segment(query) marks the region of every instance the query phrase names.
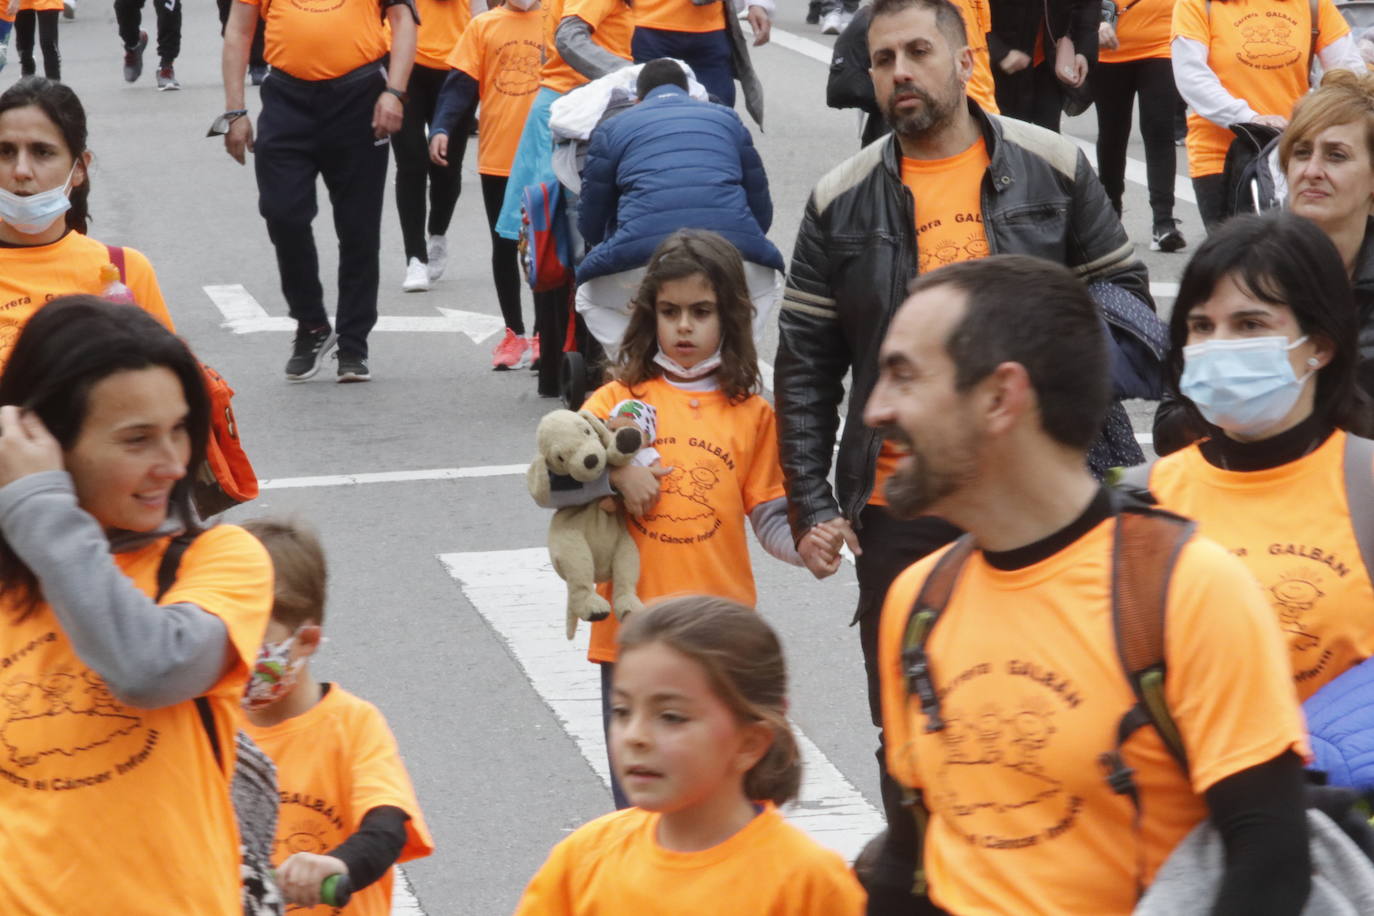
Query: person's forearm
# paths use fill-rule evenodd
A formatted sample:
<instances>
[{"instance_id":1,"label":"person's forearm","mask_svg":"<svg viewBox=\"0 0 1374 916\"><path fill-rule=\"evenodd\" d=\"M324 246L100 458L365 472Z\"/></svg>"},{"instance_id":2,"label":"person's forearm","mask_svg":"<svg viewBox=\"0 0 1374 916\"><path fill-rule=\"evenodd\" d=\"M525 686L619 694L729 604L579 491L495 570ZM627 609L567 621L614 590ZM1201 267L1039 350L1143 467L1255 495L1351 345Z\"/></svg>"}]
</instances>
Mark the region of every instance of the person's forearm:
<instances>
[{"instance_id":1,"label":"person's forearm","mask_svg":"<svg viewBox=\"0 0 1374 916\"><path fill-rule=\"evenodd\" d=\"M247 72L252 41L258 18L258 8L238 0L232 0L232 7L224 32L221 66L225 95L225 111L241 110L245 108L245 79Z\"/></svg>"},{"instance_id":2,"label":"person's forearm","mask_svg":"<svg viewBox=\"0 0 1374 916\"><path fill-rule=\"evenodd\" d=\"M431 121L430 139L441 133L451 134L463 120L464 116L476 105L479 93L479 84L466 72L455 69L449 73L444 82L437 100L435 113Z\"/></svg>"},{"instance_id":3,"label":"person's forearm","mask_svg":"<svg viewBox=\"0 0 1374 916\"><path fill-rule=\"evenodd\" d=\"M784 496L758 505L749 514L751 525L760 544L770 555L791 565L800 566L804 565L794 542L787 515L787 502Z\"/></svg>"},{"instance_id":4,"label":"person's forearm","mask_svg":"<svg viewBox=\"0 0 1374 916\"><path fill-rule=\"evenodd\" d=\"M407 838L406 823L410 818L402 809L387 805L370 809L361 820L358 830L337 847L326 854L342 861L347 866L352 889L355 893L371 885L380 878L395 864L404 848Z\"/></svg>"},{"instance_id":5,"label":"person's forearm","mask_svg":"<svg viewBox=\"0 0 1374 916\"><path fill-rule=\"evenodd\" d=\"M588 23L576 16L568 16L561 20L555 33L555 46L563 60L580 74L591 81L629 65L630 61L615 55L596 44L592 38L592 29Z\"/></svg>"},{"instance_id":6,"label":"person's forearm","mask_svg":"<svg viewBox=\"0 0 1374 916\"><path fill-rule=\"evenodd\" d=\"M1176 37L1171 44L1172 66L1178 91L1195 113L1218 126L1229 128L1230 124L1252 122L1258 115L1246 101L1232 96L1208 64L1208 48L1199 41L1183 37Z\"/></svg>"},{"instance_id":7,"label":"person's forearm","mask_svg":"<svg viewBox=\"0 0 1374 916\"><path fill-rule=\"evenodd\" d=\"M1211 816L1225 848L1225 869L1210 916L1246 916L1260 912L1270 916L1296 916L1302 912L1311 888L1311 870L1303 789L1304 779L1301 759L1290 750L1276 758L1223 779L1204 794Z\"/></svg>"},{"instance_id":8,"label":"person's forearm","mask_svg":"<svg viewBox=\"0 0 1374 916\"><path fill-rule=\"evenodd\" d=\"M413 67L417 44L417 29L413 10L407 4L398 4L387 7L387 19L392 29L392 42L387 74L387 86L403 92L407 90L410 75Z\"/></svg>"},{"instance_id":9,"label":"person's forearm","mask_svg":"<svg viewBox=\"0 0 1374 916\"><path fill-rule=\"evenodd\" d=\"M206 610L187 604L160 606L146 595L115 565L107 538L94 518L79 508L70 476L63 470L26 476L0 489L0 530L9 544L39 579L43 595L79 657L106 681L107 686L123 703L142 708L159 708L192 699L212 687L225 670L231 649L224 623Z\"/></svg>"}]
</instances>

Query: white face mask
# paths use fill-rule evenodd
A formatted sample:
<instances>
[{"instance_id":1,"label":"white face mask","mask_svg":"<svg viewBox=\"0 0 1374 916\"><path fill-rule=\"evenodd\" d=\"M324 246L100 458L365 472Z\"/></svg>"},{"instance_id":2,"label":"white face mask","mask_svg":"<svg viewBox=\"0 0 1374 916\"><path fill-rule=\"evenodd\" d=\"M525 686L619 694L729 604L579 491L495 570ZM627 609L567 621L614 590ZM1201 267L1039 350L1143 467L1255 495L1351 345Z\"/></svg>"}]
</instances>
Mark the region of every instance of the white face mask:
<instances>
[{"instance_id":1,"label":"white face mask","mask_svg":"<svg viewBox=\"0 0 1374 916\"><path fill-rule=\"evenodd\" d=\"M48 229L71 208L68 191L76 166L75 162L64 183L57 187L27 196L21 196L0 188L0 220L9 225L17 231L27 235L36 235Z\"/></svg>"},{"instance_id":2,"label":"white face mask","mask_svg":"<svg viewBox=\"0 0 1374 916\"><path fill-rule=\"evenodd\" d=\"M1315 373L1318 363L1315 357L1308 359L1309 372L1297 378L1286 354L1309 339L1305 336L1291 343L1282 335L1232 340L1211 340L1184 348L1184 368L1180 381L1180 392L1194 403L1207 421L1229 432L1244 435L1260 433L1280 422L1294 407L1305 384Z\"/></svg>"},{"instance_id":3,"label":"white face mask","mask_svg":"<svg viewBox=\"0 0 1374 916\"><path fill-rule=\"evenodd\" d=\"M527 11L537 4L540 0L506 0L507 5L516 10L521 11Z\"/></svg>"},{"instance_id":4,"label":"white face mask","mask_svg":"<svg viewBox=\"0 0 1374 916\"><path fill-rule=\"evenodd\" d=\"M682 366L660 350L655 353L653 360L656 364L679 378L688 381L700 379L714 372L721 364L721 352L718 348L717 351L689 368Z\"/></svg>"}]
</instances>

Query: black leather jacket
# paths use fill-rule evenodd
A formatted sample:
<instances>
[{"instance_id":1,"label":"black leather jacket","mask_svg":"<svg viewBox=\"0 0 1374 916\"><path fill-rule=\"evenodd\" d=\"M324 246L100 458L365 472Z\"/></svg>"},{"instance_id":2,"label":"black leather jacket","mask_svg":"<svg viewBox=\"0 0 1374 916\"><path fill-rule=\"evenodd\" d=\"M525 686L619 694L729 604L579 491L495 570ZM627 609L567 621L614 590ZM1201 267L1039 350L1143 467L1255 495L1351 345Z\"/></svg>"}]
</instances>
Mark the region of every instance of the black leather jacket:
<instances>
[{"instance_id":1,"label":"black leather jacket","mask_svg":"<svg viewBox=\"0 0 1374 916\"><path fill-rule=\"evenodd\" d=\"M862 424L863 407L876 381L879 344L917 269L913 197L901 180L901 154L895 134L871 144L824 176L810 195L797 239L780 316L774 386L781 453L793 532L798 539L814 525L842 514L855 524L870 495L882 437ZM1148 277L1087 159L1070 140L1030 124L988 115L970 101L988 147L990 163L980 188L985 231L992 252L1034 255L1068 265L1086 282L1112 281L1149 304ZM828 481L847 369L853 372L847 416L836 468L837 498Z\"/></svg>"}]
</instances>

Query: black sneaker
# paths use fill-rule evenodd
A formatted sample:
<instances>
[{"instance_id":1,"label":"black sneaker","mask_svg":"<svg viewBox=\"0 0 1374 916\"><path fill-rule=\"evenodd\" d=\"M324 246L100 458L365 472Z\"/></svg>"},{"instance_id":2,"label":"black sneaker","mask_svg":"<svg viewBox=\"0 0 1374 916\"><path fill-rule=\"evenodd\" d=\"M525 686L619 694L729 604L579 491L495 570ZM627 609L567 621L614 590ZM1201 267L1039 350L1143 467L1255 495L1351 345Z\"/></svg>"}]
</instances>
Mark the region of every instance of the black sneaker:
<instances>
[{"instance_id":1,"label":"black sneaker","mask_svg":"<svg viewBox=\"0 0 1374 916\"><path fill-rule=\"evenodd\" d=\"M808 6L808 10L805 20L807 24L815 25L820 22L821 14L821 2L818 0L811 0Z\"/></svg>"},{"instance_id":2,"label":"black sneaker","mask_svg":"<svg viewBox=\"0 0 1374 916\"><path fill-rule=\"evenodd\" d=\"M1178 221L1171 219L1154 225L1150 249L1154 251L1176 252L1186 247L1186 241L1179 228Z\"/></svg>"},{"instance_id":3,"label":"black sneaker","mask_svg":"<svg viewBox=\"0 0 1374 916\"><path fill-rule=\"evenodd\" d=\"M126 47L123 65L123 77L126 82L133 83L140 77L143 67L143 55L148 43L148 36L146 31L140 31L138 41L134 47Z\"/></svg>"},{"instance_id":4,"label":"black sneaker","mask_svg":"<svg viewBox=\"0 0 1374 916\"><path fill-rule=\"evenodd\" d=\"M340 350L336 355L337 363L337 382L341 383L356 382L365 382L370 380L370 372L366 358L352 352Z\"/></svg>"},{"instance_id":5,"label":"black sneaker","mask_svg":"<svg viewBox=\"0 0 1374 916\"><path fill-rule=\"evenodd\" d=\"M288 380L297 381L309 379L317 373L324 358L336 345L337 339L332 329L327 326L315 331L298 330L293 342L293 352L285 367L285 375Z\"/></svg>"}]
</instances>

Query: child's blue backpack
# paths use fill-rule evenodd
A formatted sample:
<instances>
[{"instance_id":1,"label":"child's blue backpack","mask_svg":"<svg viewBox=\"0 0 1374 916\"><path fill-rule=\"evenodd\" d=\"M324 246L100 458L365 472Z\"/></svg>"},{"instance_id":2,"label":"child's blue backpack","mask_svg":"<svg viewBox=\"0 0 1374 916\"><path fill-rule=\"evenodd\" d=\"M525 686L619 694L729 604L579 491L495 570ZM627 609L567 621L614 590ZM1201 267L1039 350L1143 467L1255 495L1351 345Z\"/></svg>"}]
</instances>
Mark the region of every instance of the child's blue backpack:
<instances>
[{"instance_id":1,"label":"child's blue backpack","mask_svg":"<svg viewBox=\"0 0 1374 916\"><path fill-rule=\"evenodd\" d=\"M520 261L527 283L535 293L558 289L572 283L574 278L571 231L568 221L565 193L561 184L556 181L549 181L525 187L522 193L522 225L519 243Z\"/></svg>"}]
</instances>

